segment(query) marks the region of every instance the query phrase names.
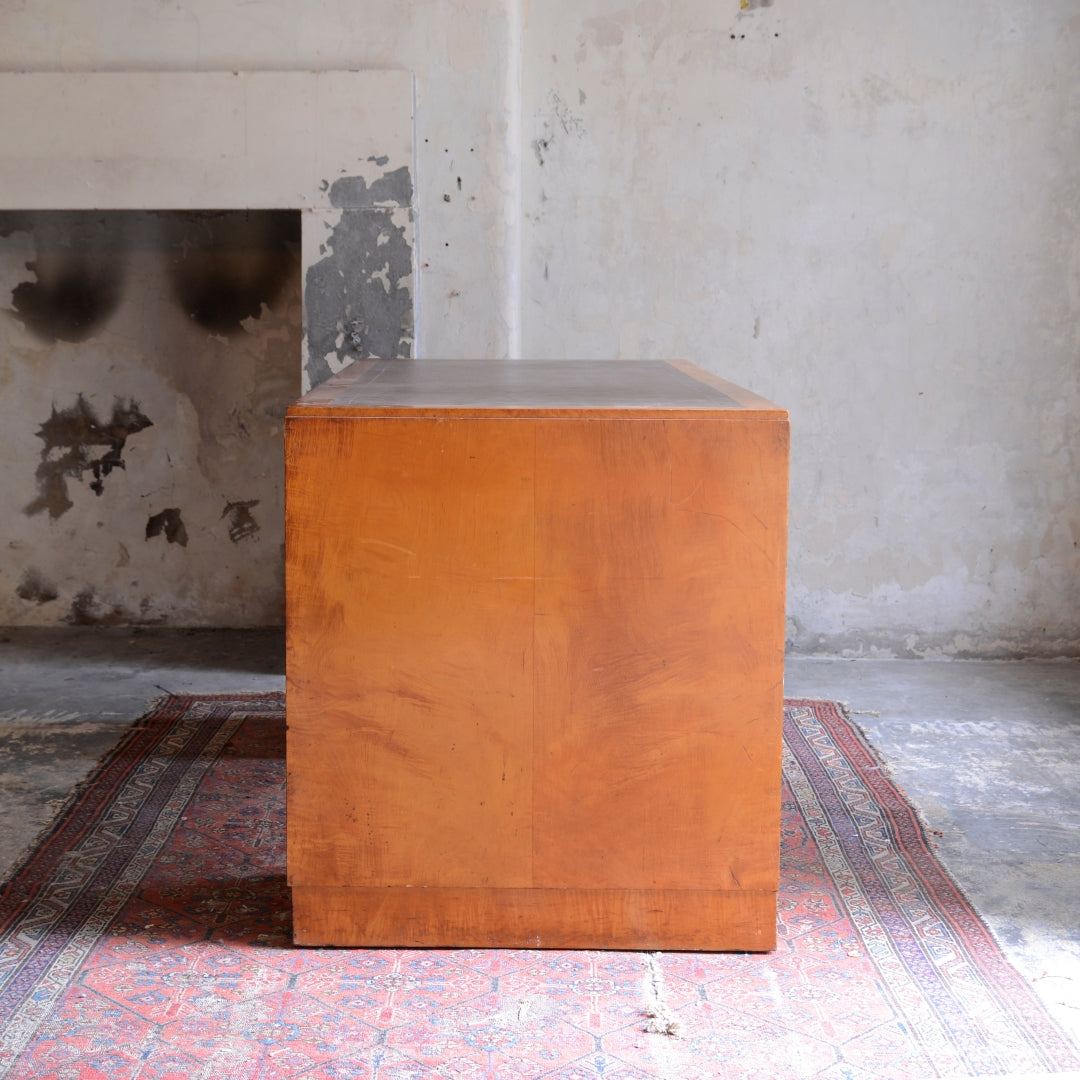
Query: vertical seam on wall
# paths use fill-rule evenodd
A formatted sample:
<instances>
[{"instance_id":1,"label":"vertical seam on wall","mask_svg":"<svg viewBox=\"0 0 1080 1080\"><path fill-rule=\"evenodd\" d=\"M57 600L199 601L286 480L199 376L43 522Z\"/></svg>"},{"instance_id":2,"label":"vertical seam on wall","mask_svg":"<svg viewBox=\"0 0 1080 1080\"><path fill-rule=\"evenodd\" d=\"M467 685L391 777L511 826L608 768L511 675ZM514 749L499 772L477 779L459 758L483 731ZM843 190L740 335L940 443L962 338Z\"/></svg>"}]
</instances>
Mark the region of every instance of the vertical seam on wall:
<instances>
[{"instance_id":1,"label":"vertical seam on wall","mask_svg":"<svg viewBox=\"0 0 1080 1080\"><path fill-rule=\"evenodd\" d=\"M507 0L507 33L508 39L506 75L507 129L507 160L509 179L507 282L505 305L505 316L507 328L507 358L521 359L522 351L523 163L523 7L525 0Z\"/></svg>"},{"instance_id":2,"label":"vertical seam on wall","mask_svg":"<svg viewBox=\"0 0 1080 1080\"><path fill-rule=\"evenodd\" d=\"M421 223L419 211L420 167L416 122L418 113L417 104L417 79L414 71L411 78L412 99L410 140L412 145L411 163L412 169L412 192L408 209L413 228L412 261L412 298L413 334L412 355L414 359L424 356L422 340L420 251L421 247Z\"/></svg>"}]
</instances>

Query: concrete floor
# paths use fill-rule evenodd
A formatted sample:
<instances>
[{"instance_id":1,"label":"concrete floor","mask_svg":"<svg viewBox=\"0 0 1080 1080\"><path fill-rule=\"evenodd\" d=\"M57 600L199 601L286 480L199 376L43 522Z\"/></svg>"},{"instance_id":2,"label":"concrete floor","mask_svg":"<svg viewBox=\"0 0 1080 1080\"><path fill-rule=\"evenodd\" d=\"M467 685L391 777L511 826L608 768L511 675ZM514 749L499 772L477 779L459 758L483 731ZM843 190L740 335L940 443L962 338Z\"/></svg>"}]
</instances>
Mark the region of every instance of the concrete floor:
<instances>
[{"instance_id":1,"label":"concrete floor","mask_svg":"<svg viewBox=\"0 0 1080 1080\"><path fill-rule=\"evenodd\" d=\"M938 854L991 927L1014 963L1031 981L1057 1019L1080 1045L1080 662L948 662L790 658L786 669L787 695L846 701L893 776L937 834ZM166 692L232 692L282 689L284 641L280 632L80 630L0 630L0 877L46 824L61 801L152 699Z\"/></svg>"},{"instance_id":2,"label":"concrete floor","mask_svg":"<svg viewBox=\"0 0 1080 1080\"><path fill-rule=\"evenodd\" d=\"M826 698L845 702L893 777L935 834L937 853L992 930L1012 962L1030 980L1054 1016L1080 1046L1080 663L1073 661L958 661L788 659L784 689L788 697Z\"/></svg>"}]
</instances>

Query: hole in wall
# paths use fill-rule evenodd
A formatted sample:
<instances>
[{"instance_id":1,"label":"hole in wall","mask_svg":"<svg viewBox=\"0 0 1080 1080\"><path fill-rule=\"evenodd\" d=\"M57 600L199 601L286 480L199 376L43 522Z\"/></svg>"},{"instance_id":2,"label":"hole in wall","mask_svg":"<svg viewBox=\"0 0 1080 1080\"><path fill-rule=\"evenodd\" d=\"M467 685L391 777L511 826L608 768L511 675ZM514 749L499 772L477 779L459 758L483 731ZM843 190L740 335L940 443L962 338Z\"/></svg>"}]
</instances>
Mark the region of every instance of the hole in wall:
<instances>
[{"instance_id":1,"label":"hole in wall","mask_svg":"<svg viewBox=\"0 0 1080 1080\"><path fill-rule=\"evenodd\" d=\"M287 405L300 394L301 312L300 213L290 211L70 211L0 212L0 397L6 448L0 483L0 504L9 537L0 552L0 624L278 626L284 619L282 423Z\"/></svg>"}]
</instances>

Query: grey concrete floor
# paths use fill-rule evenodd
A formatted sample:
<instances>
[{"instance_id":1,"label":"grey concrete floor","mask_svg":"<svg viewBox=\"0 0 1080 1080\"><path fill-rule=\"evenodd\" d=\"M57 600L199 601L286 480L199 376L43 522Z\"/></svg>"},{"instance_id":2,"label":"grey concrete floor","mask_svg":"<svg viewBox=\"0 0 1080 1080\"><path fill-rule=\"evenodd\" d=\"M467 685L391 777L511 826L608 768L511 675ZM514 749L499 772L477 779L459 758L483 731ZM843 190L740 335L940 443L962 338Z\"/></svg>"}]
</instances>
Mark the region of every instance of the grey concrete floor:
<instances>
[{"instance_id":1,"label":"grey concrete floor","mask_svg":"<svg viewBox=\"0 0 1080 1080\"><path fill-rule=\"evenodd\" d=\"M786 665L786 695L845 701L893 776L935 833L940 857L993 930L1012 961L1032 983L1061 1025L1080 1043L1080 662L1022 662L845 660L792 657ZM48 822L63 799L155 697L164 693L265 691L284 688L283 634L274 631L52 630L0 630L0 877Z\"/></svg>"}]
</instances>

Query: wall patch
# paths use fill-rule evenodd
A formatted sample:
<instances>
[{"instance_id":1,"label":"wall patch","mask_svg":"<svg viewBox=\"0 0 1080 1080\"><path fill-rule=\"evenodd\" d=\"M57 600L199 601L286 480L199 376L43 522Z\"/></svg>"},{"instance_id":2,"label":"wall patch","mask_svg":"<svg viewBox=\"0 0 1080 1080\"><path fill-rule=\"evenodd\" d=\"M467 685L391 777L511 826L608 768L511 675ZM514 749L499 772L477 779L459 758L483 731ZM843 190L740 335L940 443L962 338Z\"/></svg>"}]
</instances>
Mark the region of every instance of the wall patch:
<instances>
[{"instance_id":1,"label":"wall patch","mask_svg":"<svg viewBox=\"0 0 1080 1080\"><path fill-rule=\"evenodd\" d=\"M329 199L332 206L338 208L356 209L383 206L408 206L411 202L413 191L410 171L406 165L382 175L368 187L365 178L358 176L347 176L339 178L329 187ZM379 159L376 164L385 164L387 159Z\"/></svg>"},{"instance_id":2,"label":"wall patch","mask_svg":"<svg viewBox=\"0 0 1080 1080\"><path fill-rule=\"evenodd\" d=\"M404 211L395 208L345 209L323 245L325 256L307 268L304 290L307 326L307 375L311 386L316 386L353 359L410 357L413 333L412 252L405 226L394 219ZM375 193L379 181L368 192Z\"/></svg>"}]
</instances>

